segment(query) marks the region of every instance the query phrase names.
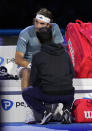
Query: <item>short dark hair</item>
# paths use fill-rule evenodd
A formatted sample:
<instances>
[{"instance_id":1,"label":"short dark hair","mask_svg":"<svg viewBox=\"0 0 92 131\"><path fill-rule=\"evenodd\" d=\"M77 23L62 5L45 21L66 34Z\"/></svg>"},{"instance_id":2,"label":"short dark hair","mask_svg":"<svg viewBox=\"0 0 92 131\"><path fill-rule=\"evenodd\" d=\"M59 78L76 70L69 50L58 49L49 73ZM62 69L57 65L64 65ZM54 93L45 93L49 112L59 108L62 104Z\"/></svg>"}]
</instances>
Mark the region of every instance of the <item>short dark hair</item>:
<instances>
[{"instance_id":1,"label":"short dark hair","mask_svg":"<svg viewBox=\"0 0 92 131\"><path fill-rule=\"evenodd\" d=\"M47 44L51 42L52 40L52 30L49 26L49 28L47 27L43 27L39 29L38 29L36 33L37 37L39 40L41 44L43 44L47 43Z\"/></svg>"}]
</instances>

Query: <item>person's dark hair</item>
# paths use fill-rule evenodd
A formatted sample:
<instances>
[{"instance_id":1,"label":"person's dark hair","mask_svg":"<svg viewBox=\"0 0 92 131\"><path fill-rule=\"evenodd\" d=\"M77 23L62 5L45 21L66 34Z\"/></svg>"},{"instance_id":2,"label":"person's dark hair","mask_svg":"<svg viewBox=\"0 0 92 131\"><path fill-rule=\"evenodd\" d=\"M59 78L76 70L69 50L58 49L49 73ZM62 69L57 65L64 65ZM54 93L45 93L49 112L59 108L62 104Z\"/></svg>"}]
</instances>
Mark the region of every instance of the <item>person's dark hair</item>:
<instances>
[{"instance_id":1,"label":"person's dark hair","mask_svg":"<svg viewBox=\"0 0 92 131\"><path fill-rule=\"evenodd\" d=\"M52 29L47 27L43 27L39 29L36 33L37 37L39 40L41 44L47 44L51 42L52 40Z\"/></svg>"},{"instance_id":2,"label":"person's dark hair","mask_svg":"<svg viewBox=\"0 0 92 131\"><path fill-rule=\"evenodd\" d=\"M39 14L44 15L46 17L50 18L51 22L53 22L53 17L52 12L45 8L43 8L39 10L36 14L36 15Z\"/></svg>"},{"instance_id":3,"label":"person's dark hair","mask_svg":"<svg viewBox=\"0 0 92 131\"><path fill-rule=\"evenodd\" d=\"M36 15L39 14L44 15L46 17L50 18L51 21L49 22L52 23L53 21L53 16L52 12L45 8L40 9L39 11L37 11ZM33 20L33 24L35 19L35 17Z\"/></svg>"}]
</instances>

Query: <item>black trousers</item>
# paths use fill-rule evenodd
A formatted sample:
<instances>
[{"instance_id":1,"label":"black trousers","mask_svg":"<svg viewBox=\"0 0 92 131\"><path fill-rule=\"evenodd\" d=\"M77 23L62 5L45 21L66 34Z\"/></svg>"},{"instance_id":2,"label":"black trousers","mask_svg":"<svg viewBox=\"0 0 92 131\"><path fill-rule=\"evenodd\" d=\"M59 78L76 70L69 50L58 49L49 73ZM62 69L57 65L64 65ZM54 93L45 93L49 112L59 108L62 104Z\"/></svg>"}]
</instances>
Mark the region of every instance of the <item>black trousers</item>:
<instances>
[{"instance_id":1,"label":"black trousers","mask_svg":"<svg viewBox=\"0 0 92 131\"><path fill-rule=\"evenodd\" d=\"M43 114L45 110L47 110L44 103L50 104L63 103L63 105L67 108L71 108L74 98L74 94L70 95L56 96L48 95L42 92L40 88L36 87L28 86L30 87L25 88L23 92L22 91L22 95L24 99L28 106L32 108L38 112L39 113Z\"/></svg>"}]
</instances>

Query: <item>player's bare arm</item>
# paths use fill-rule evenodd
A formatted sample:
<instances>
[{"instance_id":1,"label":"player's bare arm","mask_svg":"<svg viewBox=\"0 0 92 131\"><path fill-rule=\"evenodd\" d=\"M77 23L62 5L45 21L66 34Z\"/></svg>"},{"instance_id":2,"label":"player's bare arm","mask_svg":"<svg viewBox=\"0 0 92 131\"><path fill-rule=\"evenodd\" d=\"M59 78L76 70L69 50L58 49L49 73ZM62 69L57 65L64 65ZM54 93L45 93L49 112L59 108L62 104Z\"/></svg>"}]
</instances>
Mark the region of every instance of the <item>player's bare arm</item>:
<instances>
[{"instance_id":1,"label":"player's bare arm","mask_svg":"<svg viewBox=\"0 0 92 131\"><path fill-rule=\"evenodd\" d=\"M24 57L24 53L17 51L16 50L15 57L15 63L20 66L27 67L27 66L29 63Z\"/></svg>"}]
</instances>

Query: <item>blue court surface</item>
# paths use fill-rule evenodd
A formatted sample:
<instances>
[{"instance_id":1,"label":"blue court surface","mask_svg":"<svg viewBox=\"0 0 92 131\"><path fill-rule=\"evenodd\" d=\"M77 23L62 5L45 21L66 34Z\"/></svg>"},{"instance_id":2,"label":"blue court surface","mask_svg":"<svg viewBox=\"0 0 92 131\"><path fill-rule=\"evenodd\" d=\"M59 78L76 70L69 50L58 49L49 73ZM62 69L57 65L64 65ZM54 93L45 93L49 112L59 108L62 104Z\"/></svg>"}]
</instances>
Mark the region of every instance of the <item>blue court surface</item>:
<instances>
[{"instance_id":1,"label":"blue court surface","mask_svg":"<svg viewBox=\"0 0 92 131\"><path fill-rule=\"evenodd\" d=\"M55 123L50 123L46 125L35 124L31 124L19 123L3 123L5 124L0 124L0 131L92 131L92 123L81 123L77 124L75 123L71 124L67 124Z\"/></svg>"}]
</instances>

